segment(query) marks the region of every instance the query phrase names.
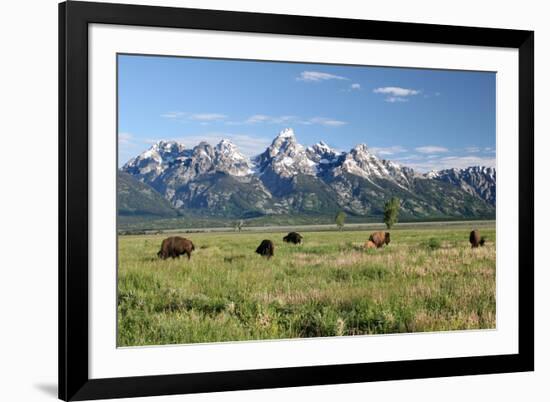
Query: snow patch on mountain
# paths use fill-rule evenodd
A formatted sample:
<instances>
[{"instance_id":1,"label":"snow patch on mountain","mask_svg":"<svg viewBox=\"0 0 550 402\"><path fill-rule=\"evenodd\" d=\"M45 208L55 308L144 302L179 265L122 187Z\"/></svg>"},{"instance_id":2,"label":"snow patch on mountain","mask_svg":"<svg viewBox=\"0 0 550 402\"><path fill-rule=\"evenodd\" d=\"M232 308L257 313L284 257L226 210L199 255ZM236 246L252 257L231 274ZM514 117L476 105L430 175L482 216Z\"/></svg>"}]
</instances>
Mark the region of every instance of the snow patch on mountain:
<instances>
[{"instance_id":1,"label":"snow patch on mountain","mask_svg":"<svg viewBox=\"0 0 550 402\"><path fill-rule=\"evenodd\" d=\"M437 180L454 184L469 194L476 195L492 205L496 205L496 169L492 167L473 166L463 169L452 168L439 171L432 171L425 174L425 178Z\"/></svg>"},{"instance_id":2,"label":"snow patch on mountain","mask_svg":"<svg viewBox=\"0 0 550 402\"><path fill-rule=\"evenodd\" d=\"M150 181L155 179L159 176L179 157L186 152L184 145L174 141L160 141L153 145L146 151L127 162L121 169L137 177L141 180Z\"/></svg>"},{"instance_id":3,"label":"snow patch on mountain","mask_svg":"<svg viewBox=\"0 0 550 402\"><path fill-rule=\"evenodd\" d=\"M236 145L226 138L213 146L204 141L189 150L176 141L160 141L141 154L127 162L121 170L150 185L177 208L223 208L234 202L234 209L251 208L257 213L284 213L294 208L340 208L362 214L370 214L373 200L384 200L397 186L411 194L410 204L415 213L440 207L426 202L419 204L418 180L429 180L448 182L494 207L496 196L496 173L494 168L476 167L465 169L449 169L419 174L412 169L384 159L380 159L364 144L358 144L347 152L339 152L322 141L307 147L298 143L294 131L290 128L281 131L263 153L251 159L241 153Z\"/></svg>"},{"instance_id":4,"label":"snow patch on mountain","mask_svg":"<svg viewBox=\"0 0 550 402\"><path fill-rule=\"evenodd\" d=\"M305 147L298 143L293 130L289 128L282 130L265 152L256 157L254 161L258 168L259 174L273 173L282 178L291 178L299 174L312 175L317 175L316 163L309 158L307 153Z\"/></svg>"}]
</instances>

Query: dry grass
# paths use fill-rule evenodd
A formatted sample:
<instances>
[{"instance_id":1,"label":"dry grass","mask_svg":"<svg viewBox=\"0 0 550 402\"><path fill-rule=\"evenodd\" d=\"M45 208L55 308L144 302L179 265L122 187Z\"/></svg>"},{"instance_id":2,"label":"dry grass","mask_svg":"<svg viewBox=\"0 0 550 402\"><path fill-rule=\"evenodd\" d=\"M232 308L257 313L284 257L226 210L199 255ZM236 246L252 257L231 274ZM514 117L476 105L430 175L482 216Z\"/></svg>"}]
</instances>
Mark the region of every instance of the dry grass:
<instances>
[{"instance_id":1,"label":"dry grass","mask_svg":"<svg viewBox=\"0 0 550 402\"><path fill-rule=\"evenodd\" d=\"M192 239L197 248L191 260L183 259L162 261L154 258L163 236L123 236L119 238L119 265L118 342L119 346L327 336L495 328L495 227L484 229L483 234L489 240L485 248L471 249L467 241L470 227L453 227L448 229L439 226L419 229L392 230L392 243L383 249L367 250L362 247L368 236L368 232L304 232L304 245L293 246L282 242L283 233L199 233L184 236ZM276 244L275 257L267 261L253 252L263 238L271 238Z\"/></svg>"}]
</instances>

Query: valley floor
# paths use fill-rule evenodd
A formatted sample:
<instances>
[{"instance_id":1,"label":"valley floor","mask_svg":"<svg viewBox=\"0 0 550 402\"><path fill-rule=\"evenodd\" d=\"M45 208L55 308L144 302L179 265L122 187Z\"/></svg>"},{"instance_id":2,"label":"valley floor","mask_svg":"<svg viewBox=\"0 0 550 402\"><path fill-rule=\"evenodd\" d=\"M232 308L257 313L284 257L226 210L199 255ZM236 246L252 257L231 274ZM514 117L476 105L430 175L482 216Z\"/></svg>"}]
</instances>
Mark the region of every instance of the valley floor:
<instances>
[{"instance_id":1,"label":"valley floor","mask_svg":"<svg viewBox=\"0 0 550 402\"><path fill-rule=\"evenodd\" d=\"M446 224L402 225L391 231L391 244L383 249L365 250L363 246L371 230L304 231L304 245L282 243L282 228L260 231L193 233L181 233L194 242L196 249L190 261L185 258L162 261L155 256L165 235L119 236L118 299L118 346L131 346L307 337L336 336L496 328L495 280L496 264L495 222ZM275 244L275 256L268 261L253 252L262 239L271 239ZM486 247L471 249L467 238L473 227L479 228L487 240Z\"/></svg>"}]
</instances>

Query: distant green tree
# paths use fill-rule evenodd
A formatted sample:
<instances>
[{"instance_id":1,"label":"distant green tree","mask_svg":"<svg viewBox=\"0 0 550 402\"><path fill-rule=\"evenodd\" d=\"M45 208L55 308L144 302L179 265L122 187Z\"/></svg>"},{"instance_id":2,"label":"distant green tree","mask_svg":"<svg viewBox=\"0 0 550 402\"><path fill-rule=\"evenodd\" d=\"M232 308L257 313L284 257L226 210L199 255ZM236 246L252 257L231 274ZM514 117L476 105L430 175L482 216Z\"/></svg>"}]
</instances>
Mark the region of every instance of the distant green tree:
<instances>
[{"instance_id":1,"label":"distant green tree","mask_svg":"<svg viewBox=\"0 0 550 402\"><path fill-rule=\"evenodd\" d=\"M336 216L335 218L335 222L339 230L343 230L343 228L345 224L346 215L344 211L340 211Z\"/></svg>"},{"instance_id":2,"label":"distant green tree","mask_svg":"<svg viewBox=\"0 0 550 402\"><path fill-rule=\"evenodd\" d=\"M384 222L389 230L398 221L398 217L400 208L400 200L396 197L392 197L389 201L385 203L384 208Z\"/></svg>"},{"instance_id":3,"label":"distant green tree","mask_svg":"<svg viewBox=\"0 0 550 402\"><path fill-rule=\"evenodd\" d=\"M242 220L240 220L235 223L235 231L241 232L239 231L241 231L243 226L244 226L244 221Z\"/></svg>"}]
</instances>

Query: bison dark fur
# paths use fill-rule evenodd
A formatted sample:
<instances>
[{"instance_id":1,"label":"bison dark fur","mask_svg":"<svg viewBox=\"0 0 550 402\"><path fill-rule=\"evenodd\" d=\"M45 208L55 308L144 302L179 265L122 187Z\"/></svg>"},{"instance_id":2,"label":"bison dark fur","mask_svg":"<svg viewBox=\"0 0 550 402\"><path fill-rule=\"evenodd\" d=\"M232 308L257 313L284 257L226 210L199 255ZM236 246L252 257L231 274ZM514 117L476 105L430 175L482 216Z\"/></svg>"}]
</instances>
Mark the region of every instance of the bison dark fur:
<instances>
[{"instance_id":1,"label":"bison dark fur","mask_svg":"<svg viewBox=\"0 0 550 402\"><path fill-rule=\"evenodd\" d=\"M390 234L389 232L385 232L379 231L380 232L375 232L370 235L369 240L375 244L377 248L381 248L385 243L386 245L390 243Z\"/></svg>"},{"instance_id":2,"label":"bison dark fur","mask_svg":"<svg viewBox=\"0 0 550 402\"><path fill-rule=\"evenodd\" d=\"M301 244L303 239L303 236L296 232L291 232L286 235L288 236L283 237L283 241L289 243L297 244Z\"/></svg>"},{"instance_id":3,"label":"bison dark fur","mask_svg":"<svg viewBox=\"0 0 550 402\"><path fill-rule=\"evenodd\" d=\"M186 254L189 260L191 257L191 253L195 248L191 240L177 236L173 236L163 240L160 251L157 254L159 258L166 259L170 257L172 258L176 258L183 254Z\"/></svg>"},{"instance_id":4,"label":"bison dark fur","mask_svg":"<svg viewBox=\"0 0 550 402\"><path fill-rule=\"evenodd\" d=\"M481 236L478 230L473 230L470 232L469 241L470 243L472 248L476 248L480 246L484 246L485 242L485 238Z\"/></svg>"},{"instance_id":5,"label":"bison dark fur","mask_svg":"<svg viewBox=\"0 0 550 402\"><path fill-rule=\"evenodd\" d=\"M270 240L264 239L261 243L257 248L255 252L267 258L271 258L274 254L274 250L275 248L273 242Z\"/></svg>"}]
</instances>

